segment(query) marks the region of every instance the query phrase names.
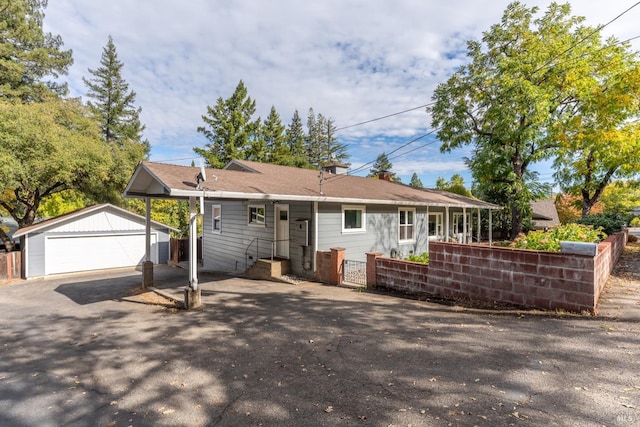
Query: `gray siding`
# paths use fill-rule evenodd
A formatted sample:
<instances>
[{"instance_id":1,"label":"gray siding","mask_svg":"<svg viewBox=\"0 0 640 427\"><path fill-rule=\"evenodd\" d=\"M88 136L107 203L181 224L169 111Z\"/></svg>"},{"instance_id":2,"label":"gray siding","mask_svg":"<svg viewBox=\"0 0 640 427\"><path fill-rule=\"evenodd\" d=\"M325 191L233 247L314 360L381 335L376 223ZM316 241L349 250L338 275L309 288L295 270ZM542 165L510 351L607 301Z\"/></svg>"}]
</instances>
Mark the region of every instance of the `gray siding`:
<instances>
[{"instance_id":1,"label":"gray siding","mask_svg":"<svg viewBox=\"0 0 640 427\"><path fill-rule=\"evenodd\" d=\"M393 253L405 257L412 253L422 253L427 251L426 235L427 231L426 208L417 208L415 222L415 241L408 243L399 243L399 216L398 209L403 206L372 205L366 206L366 232L358 233L342 233L342 204L321 204L319 208L319 227L321 231L318 240L318 250L327 250L333 247L340 247L345 248L345 257L348 259L366 261L366 252L382 252L385 256L389 256Z\"/></svg>"},{"instance_id":2,"label":"gray siding","mask_svg":"<svg viewBox=\"0 0 640 427\"><path fill-rule=\"evenodd\" d=\"M269 258L272 254L271 243L275 238L274 221L275 206L270 202L225 201L217 202L206 202L205 213L203 219L203 267L210 270L237 273L244 272L257 258ZM283 200L282 204L289 204L289 252L292 269L295 274L312 274L312 264L311 251L313 246L312 233L312 203L304 202L287 202ZM264 205L266 227L248 226L248 208L249 204ZM221 205L221 229L219 233L213 231L212 214L214 205ZM305 236L306 222L297 220L308 220L309 228L309 248L305 244Z\"/></svg>"},{"instance_id":3,"label":"gray siding","mask_svg":"<svg viewBox=\"0 0 640 427\"><path fill-rule=\"evenodd\" d=\"M45 233L38 233L26 236L23 238L27 241L26 245L27 255L26 277L44 276L45 272Z\"/></svg>"}]
</instances>

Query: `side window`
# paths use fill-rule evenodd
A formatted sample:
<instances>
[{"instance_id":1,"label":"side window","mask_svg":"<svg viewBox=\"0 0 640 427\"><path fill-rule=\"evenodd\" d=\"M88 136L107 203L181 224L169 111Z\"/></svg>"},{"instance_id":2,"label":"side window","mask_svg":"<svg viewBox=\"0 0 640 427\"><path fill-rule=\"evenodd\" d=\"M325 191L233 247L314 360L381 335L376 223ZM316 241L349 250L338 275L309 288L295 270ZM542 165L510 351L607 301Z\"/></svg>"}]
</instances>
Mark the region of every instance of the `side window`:
<instances>
[{"instance_id":1,"label":"side window","mask_svg":"<svg viewBox=\"0 0 640 427\"><path fill-rule=\"evenodd\" d=\"M442 223L443 213L430 213L428 219L428 233L429 237L442 238L443 236L442 227Z\"/></svg>"},{"instance_id":2,"label":"side window","mask_svg":"<svg viewBox=\"0 0 640 427\"><path fill-rule=\"evenodd\" d=\"M212 214L212 231L215 233L221 233L221 205L213 205Z\"/></svg>"},{"instance_id":3,"label":"side window","mask_svg":"<svg viewBox=\"0 0 640 427\"><path fill-rule=\"evenodd\" d=\"M347 233L362 232L366 231L366 214L364 206L346 206L346 205L342 207L342 232Z\"/></svg>"},{"instance_id":4,"label":"side window","mask_svg":"<svg viewBox=\"0 0 640 427\"><path fill-rule=\"evenodd\" d=\"M415 241L415 209L404 209L400 208L399 211L398 224L399 222L399 240L403 242Z\"/></svg>"},{"instance_id":5,"label":"side window","mask_svg":"<svg viewBox=\"0 0 640 427\"><path fill-rule=\"evenodd\" d=\"M256 226L265 226L265 205L248 205L248 224Z\"/></svg>"}]
</instances>

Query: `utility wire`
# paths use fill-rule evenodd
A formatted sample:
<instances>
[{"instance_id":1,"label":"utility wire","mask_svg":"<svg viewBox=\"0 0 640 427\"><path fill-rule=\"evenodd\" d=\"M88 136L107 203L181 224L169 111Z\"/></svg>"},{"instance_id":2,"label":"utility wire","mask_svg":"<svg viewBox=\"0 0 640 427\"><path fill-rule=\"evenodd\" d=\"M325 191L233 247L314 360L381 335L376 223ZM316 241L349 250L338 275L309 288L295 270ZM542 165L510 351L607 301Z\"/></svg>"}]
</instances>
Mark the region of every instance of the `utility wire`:
<instances>
[{"instance_id":1,"label":"utility wire","mask_svg":"<svg viewBox=\"0 0 640 427\"><path fill-rule=\"evenodd\" d=\"M423 108L427 107L434 104L433 102L426 104L408 109L394 113L379 117L361 122L341 127L336 129L335 132L350 128L359 126L377 121L392 117L403 114Z\"/></svg>"}]
</instances>

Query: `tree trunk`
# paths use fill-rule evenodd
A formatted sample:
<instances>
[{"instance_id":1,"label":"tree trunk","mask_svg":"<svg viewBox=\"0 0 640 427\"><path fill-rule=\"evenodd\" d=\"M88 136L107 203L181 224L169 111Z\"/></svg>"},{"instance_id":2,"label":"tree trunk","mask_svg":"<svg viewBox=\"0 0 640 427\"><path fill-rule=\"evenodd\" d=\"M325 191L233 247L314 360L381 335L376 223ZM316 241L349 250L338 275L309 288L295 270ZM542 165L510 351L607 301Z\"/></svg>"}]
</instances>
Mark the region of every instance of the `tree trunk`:
<instances>
[{"instance_id":1,"label":"tree trunk","mask_svg":"<svg viewBox=\"0 0 640 427\"><path fill-rule=\"evenodd\" d=\"M9 252L13 251L15 247L14 245L6 233L1 227L0 230L0 240L4 243L5 249L8 253Z\"/></svg>"},{"instance_id":2,"label":"tree trunk","mask_svg":"<svg viewBox=\"0 0 640 427\"><path fill-rule=\"evenodd\" d=\"M522 232L523 226L523 218L522 209L518 206L511 206L511 234L510 239L514 239Z\"/></svg>"}]
</instances>

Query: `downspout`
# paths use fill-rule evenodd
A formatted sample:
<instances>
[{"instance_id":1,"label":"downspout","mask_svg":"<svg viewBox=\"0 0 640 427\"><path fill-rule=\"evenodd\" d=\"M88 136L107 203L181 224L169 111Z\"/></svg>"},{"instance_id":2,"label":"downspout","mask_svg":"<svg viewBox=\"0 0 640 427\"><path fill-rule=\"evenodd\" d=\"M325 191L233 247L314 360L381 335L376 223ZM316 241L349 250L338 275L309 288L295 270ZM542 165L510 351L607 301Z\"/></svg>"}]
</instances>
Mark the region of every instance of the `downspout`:
<instances>
[{"instance_id":1,"label":"downspout","mask_svg":"<svg viewBox=\"0 0 640 427\"><path fill-rule=\"evenodd\" d=\"M313 205L313 221L314 225L313 246L313 250L311 255L314 274L317 273L316 268L317 268L316 263L316 256L318 249L318 234L319 226L318 221L319 217L318 208L318 202L314 200Z\"/></svg>"}]
</instances>

